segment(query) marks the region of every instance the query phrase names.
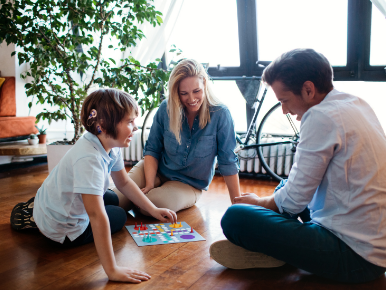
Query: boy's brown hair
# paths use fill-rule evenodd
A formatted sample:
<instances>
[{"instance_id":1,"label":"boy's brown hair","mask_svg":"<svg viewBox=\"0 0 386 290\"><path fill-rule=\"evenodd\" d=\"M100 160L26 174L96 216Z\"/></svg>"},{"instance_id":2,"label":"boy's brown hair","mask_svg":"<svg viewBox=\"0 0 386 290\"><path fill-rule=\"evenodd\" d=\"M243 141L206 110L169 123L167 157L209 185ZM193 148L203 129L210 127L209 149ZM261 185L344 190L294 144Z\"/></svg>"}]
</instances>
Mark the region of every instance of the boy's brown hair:
<instances>
[{"instance_id":1,"label":"boy's brown hair","mask_svg":"<svg viewBox=\"0 0 386 290\"><path fill-rule=\"evenodd\" d=\"M87 96L83 103L81 113L81 121L86 130L95 135L98 135L97 126L97 122L100 124L101 128L105 130L107 135L109 135L116 140L117 136L117 126L127 114L130 114L134 111L138 117L138 107L134 98L129 94L120 90L109 88L102 88L93 92ZM93 109L97 112L96 116L89 119L91 112Z\"/></svg>"}]
</instances>

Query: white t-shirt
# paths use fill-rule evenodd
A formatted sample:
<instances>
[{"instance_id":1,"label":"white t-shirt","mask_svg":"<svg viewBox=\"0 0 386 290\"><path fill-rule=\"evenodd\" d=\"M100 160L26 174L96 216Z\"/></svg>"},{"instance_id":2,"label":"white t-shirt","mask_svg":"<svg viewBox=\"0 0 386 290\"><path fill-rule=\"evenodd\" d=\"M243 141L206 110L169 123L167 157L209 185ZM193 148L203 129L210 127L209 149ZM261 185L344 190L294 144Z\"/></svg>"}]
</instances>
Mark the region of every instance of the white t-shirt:
<instances>
[{"instance_id":1,"label":"white t-shirt","mask_svg":"<svg viewBox=\"0 0 386 290\"><path fill-rule=\"evenodd\" d=\"M275 193L274 198L279 210L294 214L299 213L309 206L311 213L312 222L320 225L329 230L342 240L357 253L369 262L379 266L386 267L386 138L383 130L374 112L366 102L355 96L340 92L334 89L325 98L320 104L312 107L303 115L300 131L300 139L295 157L295 162L290 172L287 184Z\"/></svg>"},{"instance_id":2,"label":"white t-shirt","mask_svg":"<svg viewBox=\"0 0 386 290\"><path fill-rule=\"evenodd\" d=\"M72 149L68 151L58 164L52 171L39 189L35 198L33 216L39 229L44 235L53 240L60 243L64 242L66 236L72 241L81 235L85 230L89 223L89 218L86 212L82 199L82 194L90 194L103 196L109 185L109 176L112 171L119 171L123 169L124 165L120 148L113 148L108 155L97 137L88 132L77 141Z\"/></svg>"}]
</instances>

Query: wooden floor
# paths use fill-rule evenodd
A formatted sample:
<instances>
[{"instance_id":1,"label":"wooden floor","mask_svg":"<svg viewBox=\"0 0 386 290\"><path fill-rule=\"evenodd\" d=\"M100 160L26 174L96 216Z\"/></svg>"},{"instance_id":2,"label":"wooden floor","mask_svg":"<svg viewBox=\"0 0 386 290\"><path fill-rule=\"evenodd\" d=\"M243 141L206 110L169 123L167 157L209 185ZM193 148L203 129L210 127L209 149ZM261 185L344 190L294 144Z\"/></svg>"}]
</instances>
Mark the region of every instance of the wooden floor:
<instances>
[{"instance_id":1,"label":"wooden floor","mask_svg":"<svg viewBox=\"0 0 386 290\"><path fill-rule=\"evenodd\" d=\"M39 232L16 232L11 229L9 219L12 208L16 203L25 201L34 195L48 174L47 165L44 164L0 174L0 289L8 290L13 289L200 289L319 289L323 290L348 289L386 289L386 276L370 283L357 285L347 285L333 282L316 276L288 265L272 269L231 270L219 265L209 257L209 247L213 242L224 238L220 225L220 219L230 203L226 187L221 177L215 177L208 191L204 193L197 205L178 214L178 220L186 222L204 237L207 241L154 246L138 247L125 229L113 235L113 246L118 264L142 270L153 276L150 280L137 285L111 282L107 278L100 263L93 244L65 250L60 249L46 240ZM271 194L276 184L275 182L241 179L242 192L254 192L262 196ZM129 215L127 225L133 225L135 221L153 223L154 219L144 217L136 220Z\"/></svg>"}]
</instances>

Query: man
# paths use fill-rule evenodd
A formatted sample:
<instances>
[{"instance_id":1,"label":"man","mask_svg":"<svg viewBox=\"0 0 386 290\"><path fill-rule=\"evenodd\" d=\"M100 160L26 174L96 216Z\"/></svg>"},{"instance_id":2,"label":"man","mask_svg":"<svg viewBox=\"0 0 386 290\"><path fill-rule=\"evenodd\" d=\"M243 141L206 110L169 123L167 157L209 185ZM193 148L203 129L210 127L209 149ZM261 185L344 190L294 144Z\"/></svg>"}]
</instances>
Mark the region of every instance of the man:
<instances>
[{"instance_id":1,"label":"man","mask_svg":"<svg viewBox=\"0 0 386 290\"><path fill-rule=\"evenodd\" d=\"M295 157L295 162L287 180L279 185L272 196L261 198L254 194L247 193L235 199L235 204L228 209L221 222L224 233L228 240L215 242L210 249L211 257L226 267L237 269L261 267L276 267L287 263L320 276L343 282L359 283L373 280L384 274L386 267L386 138L383 130L371 107L360 98L335 90L332 83L333 72L328 60L321 54L311 49L296 49L283 54L264 70L262 80L271 86L277 98L281 102L283 113L297 115L297 120L301 120L300 139ZM303 222L298 220L299 214Z\"/></svg>"}]
</instances>

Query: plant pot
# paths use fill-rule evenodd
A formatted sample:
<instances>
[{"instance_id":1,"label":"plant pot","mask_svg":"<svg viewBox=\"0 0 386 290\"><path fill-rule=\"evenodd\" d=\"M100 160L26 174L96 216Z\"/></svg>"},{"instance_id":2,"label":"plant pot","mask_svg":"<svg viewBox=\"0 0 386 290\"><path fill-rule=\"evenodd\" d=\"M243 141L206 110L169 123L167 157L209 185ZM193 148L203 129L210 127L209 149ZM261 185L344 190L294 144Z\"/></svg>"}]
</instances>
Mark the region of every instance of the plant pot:
<instances>
[{"instance_id":1,"label":"plant pot","mask_svg":"<svg viewBox=\"0 0 386 290\"><path fill-rule=\"evenodd\" d=\"M39 144L45 144L46 142L46 136L48 135L44 134L43 135L41 134L37 136L39 139Z\"/></svg>"},{"instance_id":2,"label":"plant pot","mask_svg":"<svg viewBox=\"0 0 386 290\"><path fill-rule=\"evenodd\" d=\"M47 157L48 169L49 173L50 173L63 157L74 145L64 145L48 144L47 147Z\"/></svg>"},{"instance_id":3,"label":"plant pot","mask_svg":"<svg viewBox=\"0 0 386 290\"><path fill-rule=\"evenodd\" d=\"M31 145L35 145L38 144L39 140L40 139L27 139L29 144Z\"/></svg>"}]
</instances>

